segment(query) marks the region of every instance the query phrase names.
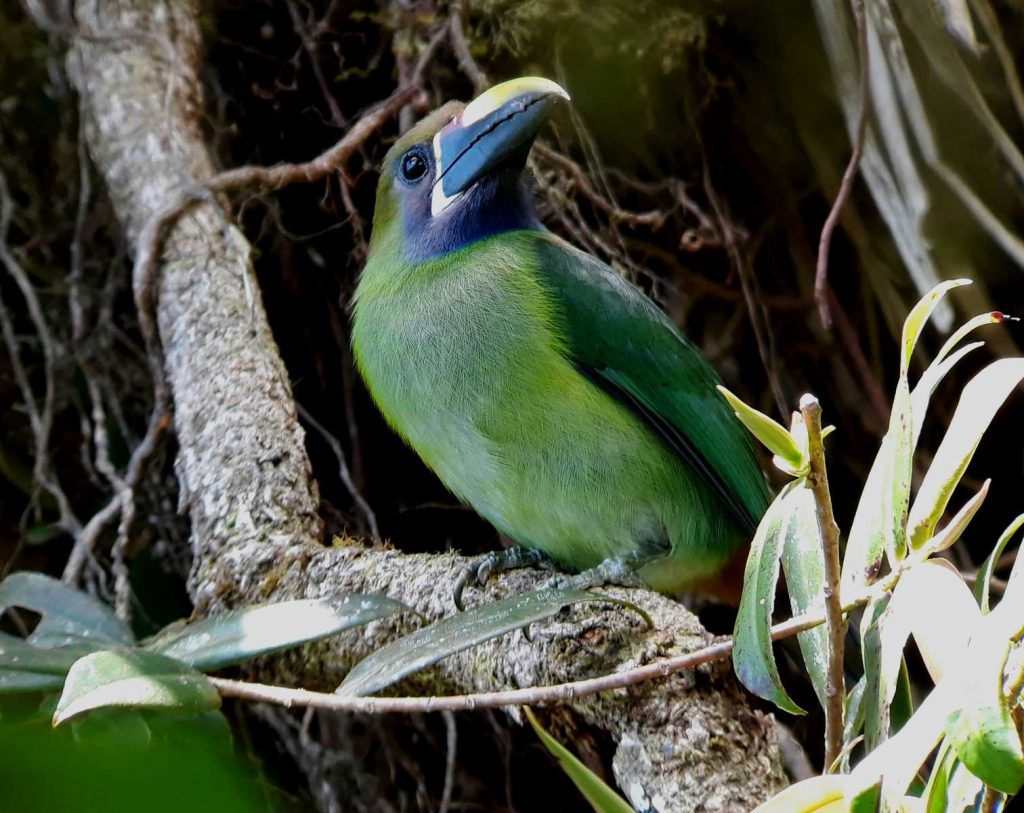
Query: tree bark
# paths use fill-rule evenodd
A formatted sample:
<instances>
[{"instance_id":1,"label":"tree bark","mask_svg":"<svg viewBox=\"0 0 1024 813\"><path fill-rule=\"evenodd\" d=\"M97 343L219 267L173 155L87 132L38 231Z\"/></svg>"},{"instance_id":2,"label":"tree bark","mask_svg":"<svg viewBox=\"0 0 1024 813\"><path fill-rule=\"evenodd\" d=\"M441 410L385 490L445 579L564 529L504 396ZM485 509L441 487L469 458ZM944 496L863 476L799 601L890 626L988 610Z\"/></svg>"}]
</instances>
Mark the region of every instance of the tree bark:
<instances>
[{"instance_id":1,"label":"tree bark","mask_svg":"<svg viewBox=\"0 0 1024 813\"><path fill-rule=\"evenodd\" d=\"M342 591L381 592L411 605L431 620L452 613L452 584L467 561L455 555L410 555L348 541L341 547L323 547L317 495L287 375L269 327L244 236L225 217L215 201L207 197L167 224L158 263L156 316L173 403L182 504L191 518L192 572L189 587L199 615L271 599L327 596ZM194 0L80 0L67 66L81 98L87 141L133 250L171 201L215 172L201 134L201 43ZM567 705L589 723L609 732L618 744L613 763L620 786L639 810L746 810L784 785L772 719L752 709L732 676L723 668L706 668L624 690L578 699ZM679 604L644 590L616 591L650 611L656 626L644 631L631 611L576 609L536 630L532 640L515 633L453 656L401 685L408 692L445 693L503 689L566 681L623 668L701 646L709 639L694 616ZM413 620L399 616L259 664L259 677L266 681L332 689L361 657L412 628ZM537 586L543 576L520 572L494 581L477 600Z\"/></svg>"}]
</instances>

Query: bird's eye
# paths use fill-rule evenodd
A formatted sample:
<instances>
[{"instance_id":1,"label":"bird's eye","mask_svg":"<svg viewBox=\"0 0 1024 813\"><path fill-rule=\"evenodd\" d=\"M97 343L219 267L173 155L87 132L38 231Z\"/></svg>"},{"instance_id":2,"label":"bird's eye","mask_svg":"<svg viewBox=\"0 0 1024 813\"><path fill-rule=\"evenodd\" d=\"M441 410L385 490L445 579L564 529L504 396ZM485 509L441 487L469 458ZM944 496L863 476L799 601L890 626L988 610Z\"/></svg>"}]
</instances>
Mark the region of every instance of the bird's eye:
<instances>
[{"instance_id":1,"label":"bird's eye","mask_svg":"<svg viewBox=\"0 0 1024 813\"><path fill-rule=\"evenodd\" d=\"M411 150L403 156L401 164L401 175L404 180L410 182L415 182L422 178L427 172L427 162L421 150Z\"/></svg>"}]
</instances>

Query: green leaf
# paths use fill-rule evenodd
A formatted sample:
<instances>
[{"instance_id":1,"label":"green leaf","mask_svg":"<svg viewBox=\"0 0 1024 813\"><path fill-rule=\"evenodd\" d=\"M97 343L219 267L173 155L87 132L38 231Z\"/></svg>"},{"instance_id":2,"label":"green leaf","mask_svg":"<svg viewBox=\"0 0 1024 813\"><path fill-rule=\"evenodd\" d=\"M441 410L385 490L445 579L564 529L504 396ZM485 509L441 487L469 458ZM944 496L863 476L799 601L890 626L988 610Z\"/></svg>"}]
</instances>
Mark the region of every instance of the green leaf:
<instances>
[{"instance_id":1,"label":"green leaf","mask_svg":"<svg viewBox=\"0 0 1024 813\"><path fill-rule=\"evenodd\" d=\"M978 491L954 516L941 531L937 533L927 542L922 546L922 550L929 555L946 550L956 542L970 523L987 496L991 483L991 479L986 479Z\"/></svg>"},{"instance_id":2,"label":"green leaf","mask_svg":"<svg viewBox=\"0 0 1024 813\"><path fill-rule=\"evenodd\" d=\"M120 649L95 652L80 659L71 667L53 719L55 727L91 710L111 706L170 710L189 713L205 712L220 707L220 697L216 689L204 675L173 659L148 651Z\"/></svg>"},{"instance_id":3,"label":"green leaf","mask_svg":"<svg viewBox=\"0 0 1024 813\"><path fill-rule=\"evenodd\" d=\"M865 677L865 686L863 699L865 744L869 752L889 737L891 704L895 695L903 657L903 651L909 632L909 624L903 616L891 612L892 599L884 594L870 603L864 612L861 627L862 653Z\"/></svg>"},{"instance_id":4,"label":"green leaf","mask_svg":"<svg viewBox=\"0 0 1024 813\"><path fill-rule=\"evenodd\" d=\"M979 797L983 792L985 787L983 782L970 771L961 761L955 759L950 777L947 792L946 808L937 809L934 813L947 813L947 811L969 811L969 813L979 809L976 805L979 801ZM1006 810L1005 806L996 804L995 810ZM1005 802L1005 798L1001 801Z\"/></svg>"},{"instance_id":5,"label":"green leaf","mask_svg":"<svg viewBox=\"0 0 1024 813\"><path fill-rule=\"evenodd\" d=\"M908 385L905 377L901 377L898 384L889 426L864 485L855 515L851 525L842 567L841 591L848 595L873 582L880 570L886 551L892 561L899 562L905 551L905 540L903 523L909 502L912 465L911 424L912 417Z\"/></svg>"},{"instance_id":6,"label":"green leaf","mask_svg":"<svg viewBox=\"0 0 1024 813\"><path fill-rule=\"evenodd\" d=\"M1024 512L1016 517L1002 533L995 547L978 572L975 582L975 596L983 614L988 614L990 607L990 583L996 565L1007 545L1024 523Z\"/></svg>"},{"instance_id":7,"label":"green leaf","mask_svg":"<svg viewBox=\"0 0 1024 813\"><path fill-rule=\"evenodd\" d=\"M836 774L826 774L819 776L811 777L791 785L754 809L753 813L844 813L847 809L845 793L849 784L848 776Z\"/></svg>"},{"instance_id":8,"label":"green leaf","mask_svg":"<svg viewBox=\"0 0 1024 813\"><path fill-rule=\"evenodd\" d=\"M958 756L971 772L991 787L1008 794L1015 794L1024 784L1024 751L1003 690L1003 672L1012 642L1000 624L993 623L993 613L985 617L981 630L971 641L965 662L970 665L958 687L961 707L952 712L946 726L947 735Z\"/></svg>"},{"instance_id":9,"label":"green leaf","mask_svg":"<svg viewBox=\"0 0 1024 813\"><path fill-rule=\"evenodd\" d=\"M782 470L794 475L806 472L808 464L806 455L786 428L763 413L746 404L723 386L719 385L717 389L729 403L737 417L757 439L779 459L777 464Z\"/></svg>"},{"instance_id":10,"label":"green leaf","mask_svg":"<svg viewBox=\"0 0 1024 813\"><path fill-rule=\"evenodd\" d=\"M349 696L360 696L372 694L451 655L496 637L554 616L565 606L581 602L603 602L632 607L630 603L599 594L576 590L544 589L517 595L495 602L485 604L440 620L374 652L356 665L335 692Z\"/></svg>"},{"instance_id":11,"label":"green leaf","mask_svg":"<svg viewBox=\"0 0 1024 813\"><path fill-rule=\"evenodd\" d=\"M946 674L953 672L967 657L967 646L982 617L968 587L958 572L945 564L945 560L932 560L917 564L904 573L893 593L890 612L899 617L900 625L912 633L929 674L936 683Z\"/></svg>"},{"instance_id":12,"label":"green leaf","mask_svg":"<svg viewBox=\"0 0 1024 813\"><path fill-rule=\"evenodd\" d=\"M933 287L912 309L904 323L902 334L901 349L901 375L905 377L909 369L910 360L924 325L946 293L955 288L972 284L970 279L956 279L941 282Z\"/></svg>"},{"instance_id":13,"label":"green leaf","mask_svg":"<svg viewBox=\"0 0 1024 813\"><path fill-rule=\"evenodd\" d=\"M71 665L80 657L92 650L88 647L74 646L46 649L34 646L19 638L0 632L0 693L10 693L30 691L42 691L60 688Z\"/></svg>"},{"instance_id":14,"label":"green leaf","mask_svg":"<svg viewBox=\"0 0 1024 813\"><path fill-rule=\"evenodd\" d=\"M135 642L131 631L107 606L83 592L75 590L44 574L31 572L17 572L0 581L0 612L9 607L20 607L39 613L43 617L27 641L41 647L53 647L71 643L80 644L91 639L105 645L112 643L126 645Z\"/></svg>"},{"instance_id":15,"label":"green leaf","mask_svg":"<svg viewBox=\"0 0 1024 813\"><path fill-rule=\"evenodd\" d=\"M979 373L965 387L946 434L919 489L908 519L907 531L913 548L918 549L933 535L934 529L992 419L999 408L1024 377L1024 358L1004 358L994 362Z\"/></svg>"},{"instance_id":16,"label":"green leaf","mask_svg":"<svg viewBox=\"0 0 1024 813\"><path fill-rule=\"evenodd\" d=\"M351 594L329 599L293 600L262 606L239 609L182 626L171 625L146 642L144 647L205 671L215 670L262 655L319 639L362 624L410 609L406 605L383 596Z\"/></svg>"},{"instance_id":17,"label":"green leaf","mask_svg":"<svg viewBox=\"0 0 1024 813\"><path fill-rule=\"evenodd\" d=\"M805 486L804 480L798 480L787 485L769 507L754 536L744 572L744 584L734 632L733 665L738 678L753 693L776 704L779 708L798 715L804 712L790 697L782 685L772 649L771 626L781 557L790 523L798 523L799 510L804 496L800 492Z\"/></svg>"},{"instance_id":18,"label":"green leaf","mask_svg":"<svg viewBox=\"0 0 1024 813\"><path fill-rule=\"evenodd\" d=\"M825 568L821 537L813 491L804 483L794 490L791 520L785 524L783 535L782 568L785 575L792 614L796 616L824 609ZM820 704L825 709L829 650L827 632L823 624L796 635L806 669Z\"/></svg>"},{"instance_id":19,"label":"green leaf","mask_svg":"<svg viewBox=\"0 0 1024 813\"><path fill-rule=\"evenodd\" d=\"M931 366L911 395L908 378L910 358L925 323L945 294L954 287L969 284L970 280L954 280L939 283L915 305L905 321L902 332L900 373L888 428L864 485L848 538L842 571L842 591L848 595L875 580L883 562L883 553L888 553L890 564L894 565L901 561L906 551L905 521L910 498L913 451L931 392L955 361L945 367ZM958 331L957 337L967 334Z\"/></svg>"},{"instance_id":20,"label":"green leaf","mask_svg":"<svg viewBox=\"0 0 1024 813\"><path fill-rule=\"evenodd\" d=\"M550 753L557 759L565 772L597 813L633 813L633 807L603 781L573 754L547 732L539 723L529 707L524 707L524 713L536 733Z\"/></svg>"},{"instance_id":21,"label":"green leaf","mask_svg":"<svg viewBox=\"0 0 1024 813\"><path fill-rule=\"evenodd\" d=\"M943 739L932 767L922 798L924 805L924 813L947 813L947 794L950 775L956 762L956 755L946 739Z\"/></svg>"},{"instance_id":22,"label":"green leaf","mask_svg":"<svg viewBox=\"0 0 1024 813\"><path fill-rule=\"evenodd\" d=\"M924 700L902 729L865 756L850 774L852 786L858 791L876 786L881 780L883 797L891 804L896 800L900 800L915 777L920 766L934 749L942 734L947 716L958 701L954 680L946 679L941 682Z\"/></svg>"}]
</instances>

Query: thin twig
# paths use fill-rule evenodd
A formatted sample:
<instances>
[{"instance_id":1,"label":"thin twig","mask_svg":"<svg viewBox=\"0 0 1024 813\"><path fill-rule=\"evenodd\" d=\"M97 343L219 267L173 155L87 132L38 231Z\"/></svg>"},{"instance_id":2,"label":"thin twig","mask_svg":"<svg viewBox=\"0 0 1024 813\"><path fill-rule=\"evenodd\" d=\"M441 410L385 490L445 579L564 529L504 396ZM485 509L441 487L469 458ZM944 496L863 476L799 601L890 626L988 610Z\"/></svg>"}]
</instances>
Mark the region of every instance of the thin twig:
<instances>
[{"instance_id":1,"label":"thin twig","mask_svg":"<svg viewBox=\"0 0 1024 813\"><path fill-rule=\"evenodd\" d=\"M489 81L484 71L480 68L472 54L468 41L465 34L463 17L464 5L463 0L453 0L450 8L449 19L450 36L452 48L457 58L460 68L471 81L477 94L489 85Z\"/></svg>"},{"instance_id":2,"label":"thin twig","mask_svg":"<svg viewBox=\"0 0 1024 813\"><path fill-rule=\"evenodd\" d=\"M775 363L774 340L763 311L763 301L759 295L755 295L756 282L748 261L738 242L734 227L729 221L725 204L719 198L711 182L710 169L702 143L700 149L705 193L711 205L719 232L732 266L738 274L745 302L759 353L779 414L787 415L787 400L780 383Z\"/></svg>"},{"instance_id":3,"label":"thin twig","mask_svg":"<svg viewBox=\"0 0 1024 813\"><path fill-rule=\"evenodd\" d=\"M732 654L733 640L729 638L690 652L611 674L554 685L461 695L421 697L354 697L212 677L210 679L222 696L244 698L252 701L277 703L288 707L314 707L343 712L376 713L407 713L475 710L485 708L543 704L569 701L580 697L627 687L728 658ZM771 640L781 640L824 624L825 616L823 611L796 616L771 627ZM899 569L873 585L859 597L840 608L846 613L864 605L874 598L890 591L904 570L913 563L909 556Z\"/></svg>"},{"instance_id":4,"label":"thin twig","mask_svg":"<svg viewBox=\"0 0 1024 813\"><path fill-rule=\"evenodd\" d=\"M826 690L825 766L832 766L841 754L844 723L845 680L843 667L846 627L840 595L841 568L839 554L839 530L833 514L823 447L820 403L813 395L805 394L800 401L800 408L807 431L810 462L808 480L815 498L818 524L823 550L825 577L824 593L829 651L828 676Z\"/></svg>"},{"instance_id":5,"label":"thin twig","mask_svg":"<svg viewBox=\"0 0 1024 813\"><path fill-rule=\"evenodd\" d=\"M439 813L448 813L451 803L453 789L457 749L457 727L455 715L450 711L444 711L442 715L446 728L446 765L444 783L440 804L438 809Z\"/></svg>"},{"instance_id":6,"label":"thin twig","mask_svg":"<svg viewBox=\"0 0 1024 813\"><path fill-rule=\"evenodd\" d=\"M851 7L857 31L860 79L861 106L857 122L850 158L843 175L839 190L821 231L817 259L814 292L822 325L827 329L831 328L832 320L828 296L828 262L831 239L843 207L850 194L857 173L865 142L870 105L868 79L869 75L867 25L864 11L863 0L851 0Z\"/></svg>"},{"instance_id":7,"label":"thin twig","mask_svg":"<svg viewBox=\"0 0 1024 813\"><path fill-rule=\"evenodd\" d=\"M374 541L379 543L381 539L377 520L374 512L356 485L351 475L344 451L338 439L312 416L304 406L298 404L298 410L301 418L323 437L333 451L339 467L339 476L353 501L363 516Z\"/></svg>"}]
</instances>

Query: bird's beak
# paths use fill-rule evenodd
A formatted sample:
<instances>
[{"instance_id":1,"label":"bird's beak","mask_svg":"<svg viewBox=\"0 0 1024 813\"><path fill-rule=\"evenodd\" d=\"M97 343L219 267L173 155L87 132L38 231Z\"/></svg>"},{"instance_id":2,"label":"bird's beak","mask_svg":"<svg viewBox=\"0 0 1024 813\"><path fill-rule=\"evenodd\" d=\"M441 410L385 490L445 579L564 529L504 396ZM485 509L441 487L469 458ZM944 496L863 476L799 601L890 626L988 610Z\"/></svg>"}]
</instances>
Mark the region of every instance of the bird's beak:
<instances>
[{"instance_id":1,"label":"bird's beak","mask_svg":"<svg viewBox=\"0 0 1024 813\"><path fill-rule=\"evenodd\" d=\"M554 81L538 77L526 77L508 81L490 88L470 103L433 138L433 150L438 171L432 195L432 211L435 216L442 211L459 195L496 168L517 161L522 162L551 109L559 98L569 100L569 94Z\"/></svg>"}]
</instances>

